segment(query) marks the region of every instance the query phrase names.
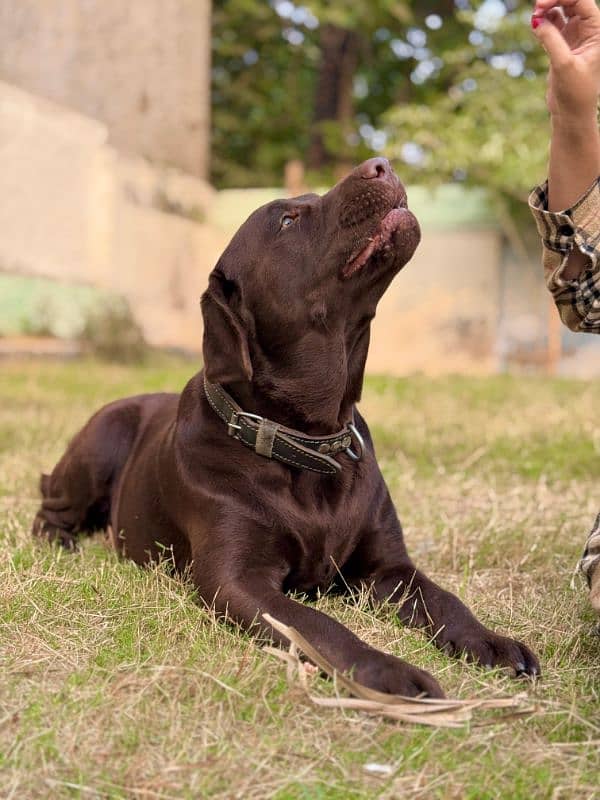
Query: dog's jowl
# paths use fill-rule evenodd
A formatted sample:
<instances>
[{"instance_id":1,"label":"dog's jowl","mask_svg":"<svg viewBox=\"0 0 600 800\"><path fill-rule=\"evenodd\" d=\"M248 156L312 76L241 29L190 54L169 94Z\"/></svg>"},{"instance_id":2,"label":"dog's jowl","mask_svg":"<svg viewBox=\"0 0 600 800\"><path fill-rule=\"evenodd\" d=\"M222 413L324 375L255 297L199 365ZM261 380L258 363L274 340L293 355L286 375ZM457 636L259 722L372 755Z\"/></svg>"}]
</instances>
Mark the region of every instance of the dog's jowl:
<instances>
[{"instance_id":1,"label":"dog's jowl","mask_svg":"<svg viewBox=\"0 0 600 800\"><path fill-rule=\"evenodd\" d=\"M214 269L202 301L204 370L192 378L181 395L153 394L124 399L104 407L79 431L51 475L42 477L42 503L34 523L34 534L73 547L80 533L111 526L115 548L142 565L170 551L178 568L189 566L199 594L221 613L263 635L280 638L261 618L265 612L300 631L339 671L353 671L355 679L370 687L399 694L441 696L442 689L431 675L369 646L334 619L287 596L290 590L309 592L337 583L341 591L366 584L375 602L388 602L403 623L425 629L438 646L484 665L509 667L516 674L537 674L539 663L525 645L486 629L455 596L437 586L416 568L406 552L401 526L380 471L368 428L356 407L361 392L371 321L385 288L412 256L421 237L417 220L407 208L405 190L384 158L375 158L362 164L324 196L310 195L271 203L254 212L234 237Z\"/></svg>"}]
</instances>

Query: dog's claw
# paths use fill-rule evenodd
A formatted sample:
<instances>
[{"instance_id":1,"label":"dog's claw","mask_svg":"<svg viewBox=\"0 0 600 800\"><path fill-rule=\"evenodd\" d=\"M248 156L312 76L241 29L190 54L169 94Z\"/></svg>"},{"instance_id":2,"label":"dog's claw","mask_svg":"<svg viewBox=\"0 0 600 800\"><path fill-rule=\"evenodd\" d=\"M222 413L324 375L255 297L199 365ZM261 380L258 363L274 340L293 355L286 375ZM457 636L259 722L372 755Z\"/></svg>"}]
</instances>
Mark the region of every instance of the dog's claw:
<instances>
[{"instance_id":1,"label":"dog's claw","mask_svg":"<svg viewBox=\"0 0 600 800\"><path fill-rule=\"evenodd\" d=\"M538 662L535 656L524 644L497 634L480 626L473 631L467 628L454 633L445 628L444 635L451 637L444 642L440 641L441 635L434 641L438 647L447 651L449 643L456 654L465 654L468 660L486 669L508 669L513 676L535 678L540 676L540 670Z\"/></svg>"},{"instance_id":2,"label":"dog's claw","mask_svg":"<svg viewBox=\"0 0 600 800\"><path fill-rule=\"evenodd\" d=\"M540 675L540 671L537 666L533 665L529 666L522 662L518 662L515 667L515 674L517 678L521 678L528 679L535 681Z\"/></svg>"}]
</instances>

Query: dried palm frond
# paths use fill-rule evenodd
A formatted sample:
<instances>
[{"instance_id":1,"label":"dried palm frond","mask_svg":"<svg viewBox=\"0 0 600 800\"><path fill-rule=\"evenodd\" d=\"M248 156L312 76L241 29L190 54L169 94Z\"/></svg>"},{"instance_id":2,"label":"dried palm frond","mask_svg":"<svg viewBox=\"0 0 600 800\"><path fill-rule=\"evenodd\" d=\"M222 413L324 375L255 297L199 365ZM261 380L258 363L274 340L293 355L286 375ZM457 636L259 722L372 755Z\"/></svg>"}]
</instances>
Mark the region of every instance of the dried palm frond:
<instances>
[{"instance_id":1,"label":"dried palm frond","mask_svg":"<svg viewBox=\"0 0 600 800\"><path fill-rule=\"evenodd\" d=\"M264 613L263 618L276 630L290 641L289 652L273 647L265 647L266 651L286 662L288 682L297 679L313 703L321 707L358 710L371 715L381 716L405 722L441 727L460 727L471 721L475 711L503 710L503 714L477 724L488 724L532 714L537 710L524 692L512 697L491 698L487 699L475 698L470 700L417 698L383 693L364 686L346 675L339 673L328 660L311 645L295 628L286 625ZM324 672L333 678L336 686L344 689L353 697L316 697L309 692L306 666L300 659L298 651L303 653Z\"/></svg>"}]
</instances>

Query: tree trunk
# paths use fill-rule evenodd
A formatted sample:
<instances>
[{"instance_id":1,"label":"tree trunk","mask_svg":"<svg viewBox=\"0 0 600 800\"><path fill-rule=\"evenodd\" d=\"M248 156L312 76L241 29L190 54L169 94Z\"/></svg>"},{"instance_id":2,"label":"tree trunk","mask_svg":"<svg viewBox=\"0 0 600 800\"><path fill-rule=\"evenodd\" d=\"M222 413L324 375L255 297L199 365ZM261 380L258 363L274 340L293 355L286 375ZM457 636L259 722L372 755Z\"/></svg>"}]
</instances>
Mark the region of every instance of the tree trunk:
<instances>
[{"instance_id":1,"label":"tree trunk","mask_svg":"<svg viewBox=\"0 0 600 800\"><path fill-rule=\"evenodd\" d=\"M347 129L353 117L353 79L358 64L359 36L356 32L347 30L331 25L325 25L322 30L320 40L321 58L314 105L313 129L309 146L308 161L310 168L317 169L336 164L339 160L336 155L328 152L325 144L322 127L324 122L337 122L342 130Z\"/></svg>"}]
</instances>

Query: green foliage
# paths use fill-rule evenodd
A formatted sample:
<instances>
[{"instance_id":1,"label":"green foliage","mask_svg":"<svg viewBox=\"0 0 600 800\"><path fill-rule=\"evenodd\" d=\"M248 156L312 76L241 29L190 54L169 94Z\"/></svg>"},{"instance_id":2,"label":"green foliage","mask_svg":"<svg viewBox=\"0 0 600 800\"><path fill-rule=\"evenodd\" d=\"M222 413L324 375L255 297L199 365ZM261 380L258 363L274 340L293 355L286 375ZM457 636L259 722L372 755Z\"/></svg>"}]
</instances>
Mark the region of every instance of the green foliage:
<instances>
[{"instance_id":1,"label":"green foliage","mask_svg":"<svg viewBox=\"0 0 600 800\"><path fill-rule=\"evenodd\" d=\"M324 0L309 0L305 4L307 8L311 10L322 24L329 24L346 29L367 32L373 32L383 25L393 23L407 23L411 20L410 3L406 0L399 2L395 0L380 0L370 3L361 3L354 0L338 0L334 3Z\"/></svg>"},{"instance_id":2,"label":"green foliage","mask_svg":"<svg viewBox=\"0 0 600 800\"><path fill-rule=\"evenodd\" d=\"M251 186L280 184L286 160L302 156L307 147L311 115L310 99L319 53L314 36L310 37L300 49L289 44L283 37L285 24L269 3L246 0L218 0L214 3L213 46L213 109L212 178L218 186Z\"/></svg>"},{"instance_id":3,"label":"green foliage","mask_svg":"<svg viewBox=\"0 0 600 800\"><path fill-rule=\"evenodd\" d=\"M388 108L391 100L395 68L406 69L393 54L388 43L380 46L386 53L372 52L377 30L393 31L410 20L409 3L385 0L372 4L311 2L302 7L307 11L304 23L297 23L277 13L275 1L268 3L251 0L215 0L213 19L213 110L212 179L220 187L268 186L281 184L285 162L291 159L305 159L314 117L314 97L320 57L319 38L321 25L333 24L361 32L361 65L354 81L362 84L356 90L357 114L353 131L349 137L330 125L325 132L330 151L338 153L343 150L352 161L372 155L372 150L356 132L362 121L370 122L374 116ZM369 92L365 88L365 74L370 74L376 64L375 55L380 64L375 77L368 77ZM360 94L371 98L362 103Z\"/></svg>"},{"instance_id":4,"label":"green foliage","mask_svg":"<svg viewBox=\"0 0 600 800\"><path fill-rule=\"evenodd\" d=\"M533 40L526 24L529 12L519 9L509 14L496 30L485 35L481 44L454 47L441 53L445 66L439 79L447 85L426 105L409 104L391 109L384 116L390 144L390 155L400 158L407 141L418 145L422 152L422 162L404 167L408 180L433 184L459 179L471 185L486 186L494 196L502 199L513 213L520 207L526 213L524 202L531 187L541 179L546 169L548 129L545 95L545 57ZM465 19L474 24L473 15L464 15Z\"/></svg>"},{"instance_id":5,"label":"green foliage","mask_svg":"<svg viewBox=\"0 0 600 800\"><path fill-rule=\"evenodd\" d=\"M357 32L360 54L352 88L353 119L350 130L333 122L323 125L326 148L346 161L356 162L381 150L395 158L401 175L409 181L434 184L456 180L487 187L511 214L521 208L528 189L544 176L548 130L544 93L546 57L532 35L528 22L532 4L519 0L477 1L432 0L428 2L381 0L367 5L346 0L337 3L309 0L302 6L281 1L219 0L215 1L213 110L214 116L213 180L220 186L281 185L284 163L291 158L305 159L314 117L314 97L320 56L319 37L323 25L333 25Z\"/></svg>"}]
</instances>

